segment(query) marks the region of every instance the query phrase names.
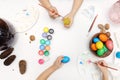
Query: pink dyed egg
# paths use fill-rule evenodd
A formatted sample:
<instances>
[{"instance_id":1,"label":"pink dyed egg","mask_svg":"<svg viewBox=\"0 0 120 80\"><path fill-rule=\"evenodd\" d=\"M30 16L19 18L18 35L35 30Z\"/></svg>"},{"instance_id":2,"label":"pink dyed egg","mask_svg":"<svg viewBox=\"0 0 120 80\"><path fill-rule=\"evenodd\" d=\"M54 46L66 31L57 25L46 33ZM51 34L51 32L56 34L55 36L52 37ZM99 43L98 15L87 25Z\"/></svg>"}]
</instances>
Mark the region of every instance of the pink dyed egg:
<instances>
[{"instance_id":1,"label":"pink dyed egg","mask_svg":"<svg viewBox=\"0 0 120 80\"><path fill-rule=\"evenodd\" d=\"M106 46L109 50L113 50L113 41L111 40L107 40L105 44L106 44Z\"/></svg>"}]
</instances>

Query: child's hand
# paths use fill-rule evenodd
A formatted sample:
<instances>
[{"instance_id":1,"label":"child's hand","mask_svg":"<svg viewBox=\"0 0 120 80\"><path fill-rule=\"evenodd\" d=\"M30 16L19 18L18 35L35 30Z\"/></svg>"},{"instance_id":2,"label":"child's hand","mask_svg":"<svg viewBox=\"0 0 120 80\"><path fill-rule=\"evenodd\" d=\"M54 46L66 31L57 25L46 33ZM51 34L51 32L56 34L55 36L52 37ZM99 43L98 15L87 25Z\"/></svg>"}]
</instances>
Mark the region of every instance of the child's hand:
<instances>
[{"instance_id":1,"label":"child's hand","mask_svg":"<svg viewBox=\"0 0 120 80\"><path fill-rule=\"evenodd\" d=\"M71 13L68 14L63 18L63 23L64 23L64 25L66 28L69 28L72 24L73 22L74 15L71 14ZM65 19L69 19L65 21ZM67 21L67 22L66 22Z\"/></svg>"},{"instance_id":2,"label":"child's hand","mask_svg":"<svg viewBox=\"0 0 120 80\"><path fill-rule=\"evenodd\" d=\"M56 69L60 68L63 64L61 61L63 58L63 56L59 56L56 60L52 66Z\"/></svg>"},{"instance_id":3,"label":"child's hand","mask_svg":"<svg viewBox=\"0 0 120 80\"><path fill-rule=\"evenodd\" d=\"M97 62L97 65L103 73L107 73L108 69L105 67L103 66L107 66L107 63L103 60L101 60Z\"/></svg>"},{"instance_id":4,"label":"child's hand","mask_svg":"<svg viewBox=\"0 0 120 80\"><path fill-rule=\"evenodd\" d=\"M48 12L50 16L50 17L55 18L59 17L59 14L56 8L52 6L51 6L48 11Z\"/></svg>"}]
</instances>

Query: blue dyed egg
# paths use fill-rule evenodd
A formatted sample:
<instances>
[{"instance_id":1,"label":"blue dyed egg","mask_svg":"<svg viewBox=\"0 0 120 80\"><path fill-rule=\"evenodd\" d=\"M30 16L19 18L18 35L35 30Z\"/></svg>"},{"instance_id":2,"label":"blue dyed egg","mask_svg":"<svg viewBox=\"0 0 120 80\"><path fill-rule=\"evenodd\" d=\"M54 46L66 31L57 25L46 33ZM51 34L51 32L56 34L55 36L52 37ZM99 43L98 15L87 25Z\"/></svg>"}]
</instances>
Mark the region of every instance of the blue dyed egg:
<instances>
[{"instance_id":1,"label":"blue dyed egg","mask_svg":"<svg viewBox=\"0 0 120 80\"><path fill-rule=\"evenodd\" d=\"M120 58L120 52L119 50L116 54L116 58Z\"/></svg>"},{"instance_id":2,"label":"blue dyed egg","mask_svg":"<svg viewBox=\"0 0 120 80\"><path fill-rule=\"evenodd\" d=\"M63 63L67 63L71 60L70 59L68 56L64 56L63 58L64 59L60 61Z\"/></svg>"},{"instance_id":3,"label":"blue dyed egg","mask_svg":"<svg viewBox=\"0 0 120 80\"><path fill-rule=\"evenodd\" d=\"M93 42L95 43L101 40L98 39L100 38L93 38Z\"/></svg>"}]
</instances>

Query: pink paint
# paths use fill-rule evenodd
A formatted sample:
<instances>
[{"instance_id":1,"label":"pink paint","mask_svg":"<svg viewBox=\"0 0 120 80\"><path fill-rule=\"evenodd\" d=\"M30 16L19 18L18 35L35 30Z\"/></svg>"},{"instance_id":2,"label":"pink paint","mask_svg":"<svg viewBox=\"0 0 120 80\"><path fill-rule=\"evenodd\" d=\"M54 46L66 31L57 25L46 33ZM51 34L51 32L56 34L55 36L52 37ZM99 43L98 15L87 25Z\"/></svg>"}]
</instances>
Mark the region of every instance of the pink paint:
<instances>
[{"instance_id":1,"label":"pink paint","mask_svg":"<svg viewBox=\"0 0 120 80\"><path fill-rule=\"evenodd\" d=\"M40 64L44 64L44 60L43 59L39 59L38 63Z\"/></svg>"},{"instance_id":2,"label":"pink paint","mask_svg":"<svg viewBox=\"0 0 120 80\"><path fill-rule=\"evenodd\" d=\"M87 61L89 64L93 62L90 60Z\"/></svg>"},{"instance_id":3,"label":"pink paint","mask_svg":"<svg viewBox=\"0 0 120 80\"><path fill-rule=\"evenodd\" d=\"M43 50L39 50L38 54L40 55L44 55L44 51Z\"/></svg>"}]
</instances>

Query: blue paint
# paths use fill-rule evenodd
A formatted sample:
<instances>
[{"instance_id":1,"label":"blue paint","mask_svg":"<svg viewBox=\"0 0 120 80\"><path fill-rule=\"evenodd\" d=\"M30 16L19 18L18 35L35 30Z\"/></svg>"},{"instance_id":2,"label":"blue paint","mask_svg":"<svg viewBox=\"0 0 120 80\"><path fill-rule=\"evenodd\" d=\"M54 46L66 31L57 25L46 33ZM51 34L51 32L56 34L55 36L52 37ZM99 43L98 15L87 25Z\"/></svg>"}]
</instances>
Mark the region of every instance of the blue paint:
<instances>
[{"instance_id":1,"label":"blue paint","mask_svg":"<svg viewBox=\"0 0 120 80\"><path fill-rule=\"evenodd\" d=\"M50 45L51 44L50 40L46 40L46 45Z\"/></svg>"},{"instance_id":2,"label":"blue paint","mask_svg":"<svg viewBox=\"0 0 120 80\"><path fill-rule=\"evenodd\" d=\"M45 46L44 45L40 45L40 50L44 50L45 48Z\"/></svg>"},{"instance_id":3,"label":"blue paint","mask_svg":"<svg viewBox=\"0 0 120 80\"><path fill-rule=\"evenodd\" d=\"M64 56L63 58L64 59L60 61L63 63L67 63L71 60L70 59L68 56Z\"/></svg>"},{"instance_id":4,"label":"blue paint","mask_svg":"<svg viewBox=\"0 0 120 80\"><path fill-rule=\"evenodd\" d=\"M26 15L29 16L29 13L27 11Z\"/></svg>"},{"instance_id":5,"label":"blue paint","mask_svg":"<svg viewBox=\"0 0 120 80\"><path fill-rule=\"evenodd\" d=\"M83 64L82 60L81 62L80 60L80 64Z\"/></svg>"}]
</instances>

